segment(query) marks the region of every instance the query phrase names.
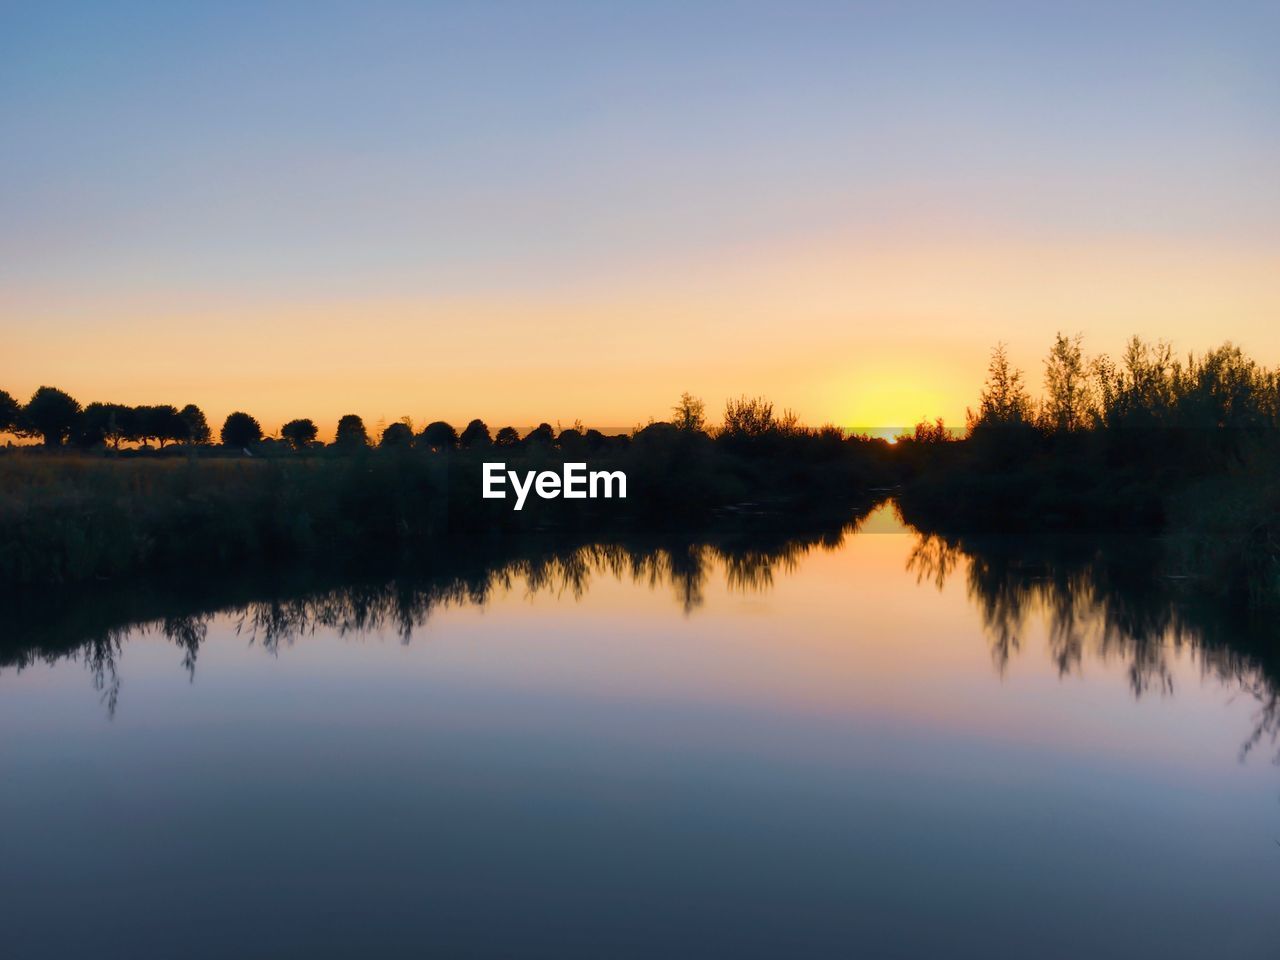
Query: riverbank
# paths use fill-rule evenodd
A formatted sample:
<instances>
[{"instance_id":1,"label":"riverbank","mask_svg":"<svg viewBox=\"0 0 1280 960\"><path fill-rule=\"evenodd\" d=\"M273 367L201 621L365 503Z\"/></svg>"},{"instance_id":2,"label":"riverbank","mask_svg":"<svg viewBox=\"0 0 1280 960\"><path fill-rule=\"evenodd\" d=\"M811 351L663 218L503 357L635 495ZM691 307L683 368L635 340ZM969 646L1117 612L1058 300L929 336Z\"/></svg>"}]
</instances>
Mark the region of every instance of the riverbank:
<instances>
[{"instance_id":1,"label":"riverbank","mask_svg":"<svg viewBox=\"0 0 1280 960\"><path fill-rule=\"evenodd\" d=\"M871 447L846 441L793 456L783 447L766 451L732 450L698 435L656 443L640 438L623 448L585 456L592 469L624 472L628 479L627 499L540 500L517 513L507 501L482 496L482 463L498 459L521 471L552 469L583 457L539 444L499 451L366 450L353 454L323 453L275 457L221 456L117 457L101 454L19 452L0 456L0 583L37 585L82 583L179 570L197 574L226 572L240 565L379 559L406 560L461 544L499 543L537 535L608 537L642 531L687 531L721 513L770 511L799 515L845 511L888 477L888 468Z\"/></svg>"}]
</instances>

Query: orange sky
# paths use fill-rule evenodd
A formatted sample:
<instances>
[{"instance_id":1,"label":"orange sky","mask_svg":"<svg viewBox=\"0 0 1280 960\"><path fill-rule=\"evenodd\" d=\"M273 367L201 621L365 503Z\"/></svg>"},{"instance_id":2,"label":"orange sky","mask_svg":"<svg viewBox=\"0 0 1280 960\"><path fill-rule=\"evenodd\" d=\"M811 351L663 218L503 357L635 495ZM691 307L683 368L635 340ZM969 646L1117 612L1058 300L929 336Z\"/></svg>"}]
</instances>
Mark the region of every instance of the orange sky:
<instances>
[{"instance_id":1,"label":"orange sky","mask_svg":"<svg viewBox=\"0 0 1280 960\"><path fill-rule=\"evenodd\" d=\"M850 428L900 426L937 415L958 426L982 383L989 346L1002 339L1038 385L1041 358L1055 331L1084 332L1088 349L1116 352L1130 333L1170 338L1180 350L1200 350L1232 338L1269 364L1280 360L1280 286L1273 252L1168 246L1154 243L982 243L970 238L907 237L892 243L833 237L780 249L730 249L699 264L653 264L572 285L493 296L434 298L425 290L382 299L342 296L308 302L257 296L201 295L163 285L102 305L56 289L0 298L5 313L41 320L11 332L0 366L0 385L21 399L48 381L87 401L199 403L216 425L231 409L246 408L272 430L292 417L311 416L327 433L342 413L359 412L371 424L410 415L419 424L438 418L461 424L476 415L496 425L562 421L625 427L663 416L678 393L690 389L717 413L727 395L762 393L813 423L834 422Z\"/></svg>"}]
</instances>

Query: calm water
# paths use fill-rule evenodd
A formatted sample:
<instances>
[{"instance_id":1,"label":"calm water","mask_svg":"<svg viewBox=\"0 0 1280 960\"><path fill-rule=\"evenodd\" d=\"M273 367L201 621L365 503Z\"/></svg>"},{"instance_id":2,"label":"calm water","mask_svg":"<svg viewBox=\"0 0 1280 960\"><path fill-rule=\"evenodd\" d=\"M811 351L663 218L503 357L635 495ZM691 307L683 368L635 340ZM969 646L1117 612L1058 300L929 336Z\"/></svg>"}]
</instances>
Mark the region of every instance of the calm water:
<instances>
[{"instance_id":1,"label":"calm water","mask_svg":"<svg viewBox=\"0 0 1280 960\"><path fill-rule=\"evenodd\" d=\"M1274 957L1280 954L1280 793L1272 667L1227 625L1183 608L1155 588L1128 586L1094 556L1057 565L1028 548L979 555L902 529L883 509L854 533L803 543L661 551L592 550L429 585L337 590L87 631L84 642L9 635L0 682L0 954L7 957L401 956L484 957Z\"/></svg>"}]
</instances>

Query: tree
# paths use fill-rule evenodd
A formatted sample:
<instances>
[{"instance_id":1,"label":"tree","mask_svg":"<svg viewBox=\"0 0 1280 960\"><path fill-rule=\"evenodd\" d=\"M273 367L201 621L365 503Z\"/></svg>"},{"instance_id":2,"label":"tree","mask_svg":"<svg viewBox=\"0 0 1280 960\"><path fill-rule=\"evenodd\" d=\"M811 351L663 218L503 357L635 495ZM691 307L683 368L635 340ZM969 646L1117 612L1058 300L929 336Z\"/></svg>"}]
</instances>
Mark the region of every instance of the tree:
<instances>
[{"instance_id":1,"label":"tree","mask_svg":"<svg viewBox=\"0 0 1280 960\"><path fill-rule=\"evenodd\" d=\"M912 433L904 436L917 444L935 444L948 442L953 439L945 425L943 418L937 418L932 422L922 420L916 424Z\"/></svg>"},{"instance_id":2,"label":"tree","mask_svg":"<svg viewBox=\"0 0 1280 960\"><path fill-rule=\"evenodd\" d=\"M581 429L575 426L563 430L556 439L557 446L567 455L579 455L585 447L585 436Z\"/></svg>"},{"instance_id":3,"label":"tree","mask_svg":"<svg viewBox=\"0 0 1280 960\"><path fill-rule=\"evenodd\" d=\"M139 412L140 408L127 405L111 405L114 409L114 422L118 433L112 444L118 448L120 441L136 443L142 442Z\"/></svg>"},{"instance_id":4,"label":"tree","mask_svg":"<svg viewBox=\"0 0 1280 960\"><path fill-rule=\"evenodd\" d=\"M368 433L361 417L354 414L349 414L341 417L338 422L335 438L335 446L348 451L366 448L369 444Z\"/></svg>"},{"instance_id":5,"label":"tree","mask_svg":"<svg viewBox=\"0 0 1280 960\"><path fill-rule=\"evenodd\" d=\"M512 426L506 426L498 430L495 439L495 445L499 447L512 447L518 445L520 437L517 431Z\"/></svg>"},{"instance_id":6,"label":"tree","mask_svg":"<svg viewBox=\"0 0 1280 960\"><path fill-rule=\"evenodd\" d=\"M134 409L135 426L134 430L140 440L154 439L162 449L166 442L183 440L186 433L186 426L175 406L167 405L140 406Z\"/></svg>"},{"instance_id":7,"label":"tree","mask_svg":"<svg viewBox=\"0 0 1280 960\"><path fill-rule=\"evenodd\" d=\"M27 435L42 437L44 445L50 447L60 447L76 428L81 411L79 403L63 391L47 386L41 386L35 392L22 412L21 420Z\"/></svg>"},{"instance_id":8,"label":"tree","mask_svg":"<svg viewBox=\"0 0 1280 960\"><path fill-rule=\"evenodd\" d=\"M281 436L296 450L302 450L312 445L315 441L318 434L318 428L311 419L296 419L288 422L281 428Z\"/></svg>"},{"instance_id":9,"label":"tree","mask_svg":"<svg viewBox=\"0 0 1280 960\"><path fill-rule=\"evenodd\" d=\"M457 431L448 423L441 421L435 421L425 427L419 437L419 444L435 451L456 448L458 441Z\"/></svg>"},{"instance_id":10,"label":"tree","mask_svg":"<svg viewBox=\"0 0 1280 960\"><path fill-rule=\"evenodd\" d=\"M146 445L152 436L151 430L154 425L154 419L151 412L153 407L146 405L138 405L130 408L127 431L125 441Z\"/></svg>"},{"instance_id":11,"label":"tree","mask_svg":"<svg viewBox=\"0 0 1280 960\"><path fill-rule=\"evenodd\" d=\"M459 438L459 445L464 449L489 447L492 443L489 430L486 424L481 419L473 419L464 429Z\"/></svg>"},{"instance_id":12,"label":"tree","mask_svg":"<svg viewBox=\"0 0 1280 960\"><path fill-rule=\"evenodd\" d=\"M0 433L11 431L17 427L20 413L20 407L16 400L6 391L0 389Z\"/></svg>"},{"instance_id":13,"label":"tree","mask_svg":"<svg viewBox=\"0 0 1280 960\"><path fill-rule=\"evenodd\" d=\"M84 448L91 448L110 441L117 448L122 435L120 423L117 413L120 405L98 402L92 402L84 407L72 439L76 446Z\"/></svg>"},{"instance_id":14,"label":"tree","mask_svg":"<svg viewBox=\"0 0 1280 960\"><path fill-rule=\"evenodd\" d=\"M1089 370L1083 357L1080 334L1070 338L1058 333L1045 362L1045 380L1046 396L1043 414L1043 423L1047 428L1062 431L1073 431L1083 428L1089 423L1093 409L1089 380Z\"/></svg>"},{"instance_id":15,"label":"tree","mask_svg":"<svg viewBox=\"0 0 1280 960\"><path fill-rule=\"evenodd\" d=\"M671 442L680 435L679 429L672 423L665 421L651 421L647 424L635 430L632 438L639 443L659 444Z\"/></svg>"},{"instance_id":16,"label":"tree","mask_svg":"<svg viewBox=\"0 0 1280 960\"><path fill-rule=\"evenodd\" d=\"M735 438L757 437L767 434L777 426L773 414L773 406L771 402L762 397L750 398L743 396L735 400L731 399L726 402L722 435Z\"/></svg>"},{"instance_id":17,"label":"tree","mask_svg":"<svg viewBox=\"0 0 1280 960\"><path fill-rule=\"evenodd\" d=\"M524 439L526 443L535 443L549 446L554 442L555 436L554 430L549 423L543 422L531 431Z\"/></svg>"},{"instance_id":18,"label":"tree","mask_svg":"<svg viewBox=\"0 0 1280 960\"><path fill-rule=\"evenodd\" d=\"M672 423L677 429L688 432L699 432L705 430L705 405L703 401L694 397L689 392L683 392L679 401L673 408Z\"/></svg>"},{"instance_id":19,"label":"tree","mask_svg":"<svg viewBox=\"0 0 1280 960\"><path fill-rule=\"evenodd\" d=\"M1021 371L1013 368L1008 359L1005 344L999 343L993 350L988 369L988 377L980 397L978 415L970 417L972 427L980 424L1009 426L1027 424L1031 419L1031 400L1025 388Z\"/></svg>"},{"instance_id":20,"label":"tree","mask_svg":"<svg viewBox=\"0 0 1280 960\"><path fill-rule=\"evenodd\" d=\"M193 404L188 404L179 411L178 416L182 424L183 431L180 441L190 444L207 444L212 436L204 413L199 407Z\"/></svg>"},{"instance_id":21,"label":"tree","mask_svg":"<svg viewBox=\"0 0 1280 960\"><path fill-rule=\"evenodd\" d=\"M223 446L246 448L262 440L262 431L259 422L249 414L237 411L227 417L220 432L220 438Z\"/></svg>"},{"instance_id":22,"label":"tree","mask_svg":"<svg viewBox=\"0 0 1280 960\"><path fill-rule=\"evenodd\" d=\"M111 443L114 449L118 450L121 442L136 440L136 426L137 418L135 410L132 406L112 403L107 405L107 417L105 425L105 439Z\"/></svg>"},{"instance_id":23,"label":"tree","mask_svg":"<svg viewBox=\"0 0 1280 960\"><path fill-rule=\"evenodd\" d=\"M384 448L407 449L413 444L413 430L407 423L397 422L389 425L382 432L379 445Z\"/></svg>"},{"instance_id":24,"label":"tree","mask_svg":"<svg viewBox=\"0 0 1280 960\"><path fill-rule=\"evenodd\" d=\"M1121 363L1117 365L1103 356L1094 361L1093 372L1103 421L1108 426L1149 427L1164 420L1174 403L1174 389L1181 372L1173 357L1171 345L1163 341L1151 344L1134 335L1128 342Z\"/></svg>"}]
</instances>

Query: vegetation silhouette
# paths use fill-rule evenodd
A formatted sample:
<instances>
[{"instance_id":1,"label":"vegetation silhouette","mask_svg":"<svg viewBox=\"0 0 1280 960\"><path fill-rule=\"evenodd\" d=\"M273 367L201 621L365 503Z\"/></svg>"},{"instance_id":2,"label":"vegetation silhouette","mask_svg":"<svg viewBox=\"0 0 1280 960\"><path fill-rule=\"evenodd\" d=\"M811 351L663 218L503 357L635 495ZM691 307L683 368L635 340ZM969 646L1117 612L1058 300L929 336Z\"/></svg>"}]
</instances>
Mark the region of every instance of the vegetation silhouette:
<instances>
[{"instance_id":1,"label":"vegetation silhouette","mask_svg":"<svg viewBox=\"0 0 1280 960\"><path fill-rule=\"evenodd\" d=\"M13 396L6 391L0 389L0 433L15 430L19 425L19 419L22 409Z\"/></svg>"},{"instance_id":2,"label":"vegetation silhouette","mask_svg":"<svg viewBox=\"0 0 1280 960\"><path fill-rule=\"evenodd\" d=\"M334 443L335 447L344 451L351 452L366 449L369 445L369 437L362 418L355 414L347 414L340 418L337 425Z\"/></svg>"},{"instance_id":3,"label":"vegetation silhouette","mask_svg":"<svg viewBox=\"0 0 1280 960\"><path fill-rule=\"evenodd\" d=\"M29 435L39 436L46 447L61 447L70 437L77 426L81 413L81 405L65 392L48 386L40 386L23 409L19 421L20 428Z\"/></svg>"},{"instance_id":4,"label":"vegetation silhouette","mask_svg":"<svg viewBox=\"0 0 1280 960\"><path fill-rule=\"evenodd\" d=\"M204 413L200 408L193 404L187 404L178 412L178 416L182 423L182 436L179 438L181 442L195 444L208 444L211 438L211 432Z\"/></svg>"},{"instance_id":5,"label":"vegetation silhouette","mask_svg":"<svg viewBox=\"0 0 1280 960\"><path fill-rule=\"evenodd\" d=\"M915 525L954 534L1059 530L1089 531L1099 535L1122 530L1165 534L1176 548L1167 556L1206 590L1252 605L1280 602L1280 490L1272 480L1280 466L1280 374L1253 361L1230 342L1200 355L1176 358L1170 345L1132 338L1118 362L1104 355L1086 357L1080 336L1058 335L1045 358L1045 395L1037 404L1027 391L1022 373L1012 368L1002 345L993 352L987 380L961 439L942 428L918 430L900 440L900 503Z\"/></svg>"},{"instance_id":6,"label":"vegetation silhouette","mask_svg":"<svg viewBox=\"0 0 1280 960\"><path fill-rule=\"evenodd\" d=\"M281 428L281 435L290 445L295 450L305 450L312 446L316 441L318 434L318 428L311 419L295 419L284 424Z\"/></svg>"},{"instance_id":7,"label":"vegetation silhouette","mask_svg":"<svg viewBox=\"0 0 1280 960\"><path fill-rule=\"evenodd\" d=\"M433 451L452 450L458 446L459 438L457 433L451 425L442 421L434 421L426 426L417 439L420 444Z\"/></svg>"},{"instance_id":8,"label":"vegetation silhouette","mask_svg":"<svg viewBox=\"0 0 1280 960\"><path fill-rule=\"evenodd\" d=\"M389 425L382 431L379 441L379 447L383 449L399 449L408 450L413 444L414 439L412 428L404 422L397 422Z\"/></svg>"},{"instance_id":9,"label":"vegetation silhouette","mask_svg":"<svg viewBox=\"0 0 1280 960\"><path fill-rule=\"evenodd\" d=\"M463 449L483 448L490 446L493 442L487 425L481 419L473 419L466 426L459 437L458 445Z\"/></svg>"},{"instance_id":10,"label":"vegetation silhouette","mask_svg":"<svg viewBox=\"0 0 1280 960\"><path fill-rule=\"evenodd\" d=\"M513 526L597 526L625 531L639 524L677 525L716 511L839 509L876 490L891 489L913 524L948 535L1056 530L1159 533L1170 540L1165 561L1190 576L1202 590L1256 606L1280 603L1280 487L1271 481L1280 469L1280 374L1255 362L1232 344L1178 359L1169 344L1132 338L1119 358L1086 355L1081 336L1059 333L1044 358L1043 396L1035 397L1001 343L993 350L986 380L962 431L928 420L889 443L828 426L809 428L762 396L728 400L720 424L709 425L703 401L686 392L672 408L670 419L610 437L576 422L563 430L543 422L526 434L472 420L461 433L438 419L416 434L408 419L386 426L373 449L362 418L352 413L341 418L331 444L322 444L313 420L302 418L285 423L278 442L247 412L231 413L220 430L221 449L210 446L208 425L200 408L79 402L61 390L43 385L24 406L0 392L0 426L43 441L44 457L28 449L2 451L7 495L0 504L0 582L65 582L142 572L158 562L237 563L258 549L280 559L366 545L403 554L455 535L507 536ZM585 459L628 474L631 497L611 504L544 502L521 516L480 501L480 463L499 456L513 469L555 469L561 461ZM185 471L159 461L168 444L180 445ZM233 470L225 460L247 455L256 465ZM191 535L192 528L208 538L197 555ZM82 459L47 455L76 447Z\"/></svg>"},{"instance_id":11,"label":"vegetation silhouette","mask_svg":"<svg viewBox=\"0 0 1280 960\"><path fill-rule=\"evenodd\" d=\"M227 447L240 448L248 448L262 439L262 432L261 427L257 420L247 413L241 412L233 412L226 418L220 432L220 438L223 445Z\"/></svg>"}]
</instances>

